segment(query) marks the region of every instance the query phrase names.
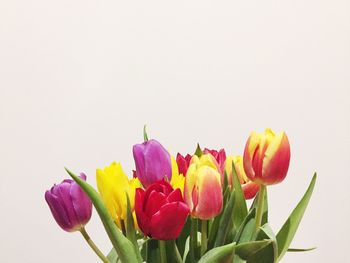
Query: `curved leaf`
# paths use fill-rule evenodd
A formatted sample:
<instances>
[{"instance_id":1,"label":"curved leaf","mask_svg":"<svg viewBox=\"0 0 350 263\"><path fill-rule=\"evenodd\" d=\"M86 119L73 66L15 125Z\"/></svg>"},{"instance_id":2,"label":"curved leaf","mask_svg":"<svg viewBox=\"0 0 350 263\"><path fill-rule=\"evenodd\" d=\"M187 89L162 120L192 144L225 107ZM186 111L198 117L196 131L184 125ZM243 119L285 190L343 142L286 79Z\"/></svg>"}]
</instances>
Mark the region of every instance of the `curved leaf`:
<instances>
[{"instance_id":1,"label":"curved leaf","mask_svg":"<svg viewBox=\"0 0 350 263\"><path fill-rule=\"evenodd\" d=\"M114 247L117 252L121 262L126 263L136 263L140 262L135 254L135 250L133 244L125 237L123 235L117 228L113 220L110 216L98 192L91 186L86 182L66 168L65 168L68 173L73 179L82 189L89 197L98 213L106 231Z\"/></svg>"},{"instance_id":2,"label":"curved leaf","mask_svg":"<svg viewBox=\"0 0 350 263\"><path fill-rule=\"evenodd\" d=\"M303 197L293 211L276 236L277 240L278 248L278 261L282 258L287 251L292 241L303 216L312 194L315 184L317 176L315 173L307 190Z\"/></svg>"}]
</instances>

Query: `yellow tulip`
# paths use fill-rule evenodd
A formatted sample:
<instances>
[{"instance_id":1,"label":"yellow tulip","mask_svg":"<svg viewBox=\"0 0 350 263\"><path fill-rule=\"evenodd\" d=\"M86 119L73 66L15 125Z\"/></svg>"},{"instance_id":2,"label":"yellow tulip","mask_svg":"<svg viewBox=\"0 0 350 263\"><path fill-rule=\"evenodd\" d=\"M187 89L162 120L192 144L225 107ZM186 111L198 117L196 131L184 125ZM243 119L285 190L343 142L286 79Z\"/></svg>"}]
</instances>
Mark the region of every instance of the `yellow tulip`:
<instances>
[{"instance_id":1,"label":"yellow tulip","mask_svg":"<svg viewBox=\"0 0 350 263\"><path fill-rule=\"evenodd\" d=\"M180 174L179 175L179 171L177 163L175 159L171 156L172 175L171 181L172 182L170 182L173 188L175 189L179 188L182 194L182 197L184 194L184 187L185 179L184 175Z\"/></svg>"},{"instance_id":2,"label":"yellow tulip","mask_svg":"<svg viewBox=\"0 0 350 263\"><path fill-rule=\"evenodd\" d=\"M135 194L135 189L141 187L140 181L136 178L129 179L123 170L120 163L113 162L110 166L108 166L103 169L97 169L96 174L97 186L103 200L111 216L118 226L121 227L126 219L127 215L127 201L126 194L128 194L130 200L131 208L132 212L134 212ZM135 224L136 226L136 220L134 220Z\"/></svg>"}]
</instances>

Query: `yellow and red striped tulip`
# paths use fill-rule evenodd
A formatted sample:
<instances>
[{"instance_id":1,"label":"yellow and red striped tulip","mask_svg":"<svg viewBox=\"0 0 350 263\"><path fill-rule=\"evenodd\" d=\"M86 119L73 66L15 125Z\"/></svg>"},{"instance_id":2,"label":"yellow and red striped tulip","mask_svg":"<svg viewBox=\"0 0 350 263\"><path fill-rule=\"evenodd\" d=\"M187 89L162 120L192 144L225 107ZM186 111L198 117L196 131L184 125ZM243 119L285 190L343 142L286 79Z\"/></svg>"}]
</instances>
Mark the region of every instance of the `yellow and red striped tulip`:
<instances>
[{"instance_id":1,"label":"yellow and red striped tulip","mask_svg":"<svg viewBox=\"0 0 350 263\"><path fill-rule=\"evenodd\" d=\"M207 220L215 217L221 212L223 203L221 177L219 169L213 156L209 154L205 154L198 158L197 156L193 156L185 178L185 182L184 199L190 209L191 216L204 220Z\"/></svg>"},{"instance_id":2,"label":"yellow and red striped tulip","mask_svg":"<svg viewBox=\"0 0 350 263\"><path fill-rule=\"evenodd\" d=\"M277 134L270 129L266 129L262 135L255 132L252 132L246 144L243 159L244 169L248 178L252 181L259 184L269 185L276 184L284 180L287 174L290 160L290 147L287 135L283 132Z\"/></svg>"},{"instance_id":3,"label":"yellow and red striped tulip","mask_svg":"<svg viewBox=\"0 0 350 263\"><path fill-rule=\"evenodd\" d=\"M230 156L226 158L225 168L228 178L229 183L232 187L232 163L234 164L237 175L243 191L246 200L247 199L251 199L255 197L260 188L260 185L255 183L250 180L249 179L245 173L243 166L243 160L242 156Z\"/></svg>"},{"instance_id":4,"label":"yellow and red striped tulip","mask_svg":"<svg viewBox=\"0 0 350 263\"><path fill-rule=\"evenodd\" d=\"M129 180L127 176L124 172L120 163L113 162L110 166L108 166L103 169L97 169L96 174L97 186L103 200L111 216L120 228L124 221L126 221L127 213L127 201L126 194L128 194L130 200L131 208L134 215L135 192L136 188L141 187L141 183L137 178L133 178Z\"/></svg>"}]
</instances>

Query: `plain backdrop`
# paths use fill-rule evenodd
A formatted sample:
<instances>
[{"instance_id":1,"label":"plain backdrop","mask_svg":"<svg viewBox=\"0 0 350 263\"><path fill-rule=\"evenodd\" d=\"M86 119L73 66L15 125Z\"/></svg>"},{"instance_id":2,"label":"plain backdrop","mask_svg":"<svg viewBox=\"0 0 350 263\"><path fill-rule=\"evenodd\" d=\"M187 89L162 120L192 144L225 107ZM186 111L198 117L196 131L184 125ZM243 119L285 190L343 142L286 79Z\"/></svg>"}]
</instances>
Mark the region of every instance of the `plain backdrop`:
<instances>
[{"instance_id":1,"label":"plain backdrop","mask_svg":"<svg viewBox=\"0 0 350 263\"><path fill-rule=\"evenodd\" d=\"M319 175L314 194L292 245L297 248L317 246L317 250L306 253L288 253L281 262L349 262L350 207L349 203L350 127L350 4L348 0L244 1L184 0L172 1L63 0L0 0L0 262L92 262L99 262L78 233L70 234L63 231L56 225L44 200L44 191L68 176L62 167L66 166L76 172L85 171L88 175L88 181L95 186L95 169L109 164L113 161L120 161L130 176L134 165L131 150L133 144L142 142L142 125L147 124L150 137L158 139L172 154L194 152L196 142L211 148L225 147L229 155L242 154L246 139L252 130L262 132L266 126L287 133L291 142L292 156L289 174L283 183L268 188L271 225L277 232L306 189L315 170ZM112 247L95 212L87 228L96 243L106 252Z\"/></svg>"}]
</instances>

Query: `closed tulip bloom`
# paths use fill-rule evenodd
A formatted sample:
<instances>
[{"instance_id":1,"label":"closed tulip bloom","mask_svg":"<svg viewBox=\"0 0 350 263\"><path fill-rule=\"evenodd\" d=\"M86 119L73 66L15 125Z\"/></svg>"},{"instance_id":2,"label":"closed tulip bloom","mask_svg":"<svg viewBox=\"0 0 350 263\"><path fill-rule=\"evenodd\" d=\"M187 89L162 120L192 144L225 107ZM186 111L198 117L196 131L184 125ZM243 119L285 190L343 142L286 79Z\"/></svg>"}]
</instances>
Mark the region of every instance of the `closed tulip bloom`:
<instances>
[{"instance_id":1,"label":"closed tulip bloom","mask_svg":"<svg viewBox=\"0 0 350 263\"><path fill-rule=\"evenodd\" d=\"M126 221L127 213L127 199L126 194L128 194L130 201L131 209L133 213L134 209L134 202L135 192L136 188L141 187L140 181L136 178L129 179L124 172L120 163L113 162L110 166L108 166L103 169L97 169L96 174L97 186L103 200L112 218L117 224L120 228L124 221Z\"/></svg>"},{"instance_id":2,"label":"closed tulip bloom","mask_svg":"<svg viewBox=\"0 0 350 263\"><path fill-rule=\"evenodd\" d=\"M163 180L165 176L167 177L169 182L171 179L171 162L170 155L166 149L156 140L148 140L141 144L137 144L133 146L133 154L136 167L136 174L142 185L146 188L150 185L158 181Z\"/></svg>"},{"instance_id":3,"label":"closed tulip bloom","mask_svg":"<svg viewBox=\"0 0 350 263\"><path fill-rule=\"evenodd\" d=\"M205 154L198 158L197 156L193 156L185 180L185 186L184 195L185 201L190 209L191 216L204 220L208 220L216 216L221 212L223 203L221 177L218 166L213 156L209 154Z\"/></svg>"},{"instance_id":4,"label":"closed tulip bloom","mask_svg":"<svg viewBox=\"0 0 350 263\"><path fill-rule=\"evenodd\" d=\"M243 159L244 169L248 178L253 181L259 184L270 185L283 181L287 174L290 160L290 147L287 135L283 132L276 134L270 129L266 129L264 134L258 134L254 132L250 135L245 147Z\"/></svg>"},{"instance_id":5,"label":"closed tulip bloom","mask_svg":"<svg viewBox=\"0 0 350 263\"><path fill-rule=\"evenodd\" d=\"M53 186L50 190L46 191L45 196L46 201L48 204L54 218L59 226L64 230L68 232L72 232L81 230L88 222L90 220L92 212L92 203L88 197L83 191L77 183L70 179L66 179L61 183ZM86 175L82 172L79 177L86 181Z\"/></svg>"},{"instance_id":6,"label":"closed tulip bloom","mask_svg":"<svg viewBox=\"0 0 350 263\"><path fill-rule=\"evenodd\" d=\"M203 151L204 154L210 153L216 160L218 164L220 169L220 172L223 176L224 174L225 169L226 153L224 149L222 149L218 150L220 151L215 150L211 150L207 148L206 147Z\"/></svg>"},{"instance_id":7,"label":"closed tulip bloom","mask_svg":"<svg viewBox=\"0 0 350 263\"><path fill-rule=\"evenodd\" d=\"M247 199L251 199L255 197L260 188L260 185L253 182L246 176L243 166L243 160L242 156L228 156L226 160L226 172L228 176L228 180L230 185L232 186L232 163L234 164L237 175L243 191L246 200Z\"/></svg>"},{"instance_id":8,"label":"closed tulip bloom","mask_svg":"<svg viewBox=\"0 0 350 263\"><path fill-rule=\"evenodd\" d=\"M159 181L149 186L146 191L140 188L136 189L135 206L136 215L139 227L146 236L159 240L173 240L179 237L183 228L190 210L183 199L179 189L174 190L169 183L163 180L164 181Z\"/></svg>"},{"instance_id":9,"label":"closed tulip bloom","mask_svg":"<svg viewBox=\"0 0 350 263\"><path fill-rule=\"evenodd\" d=\"M189 154L188 154L185 156L184 156L179 153L178 153L176 157L176 161L178 166L179 173L184 175L185 177L187 172L190 163L192 156Z\"/></svg>"}]
</instances>

